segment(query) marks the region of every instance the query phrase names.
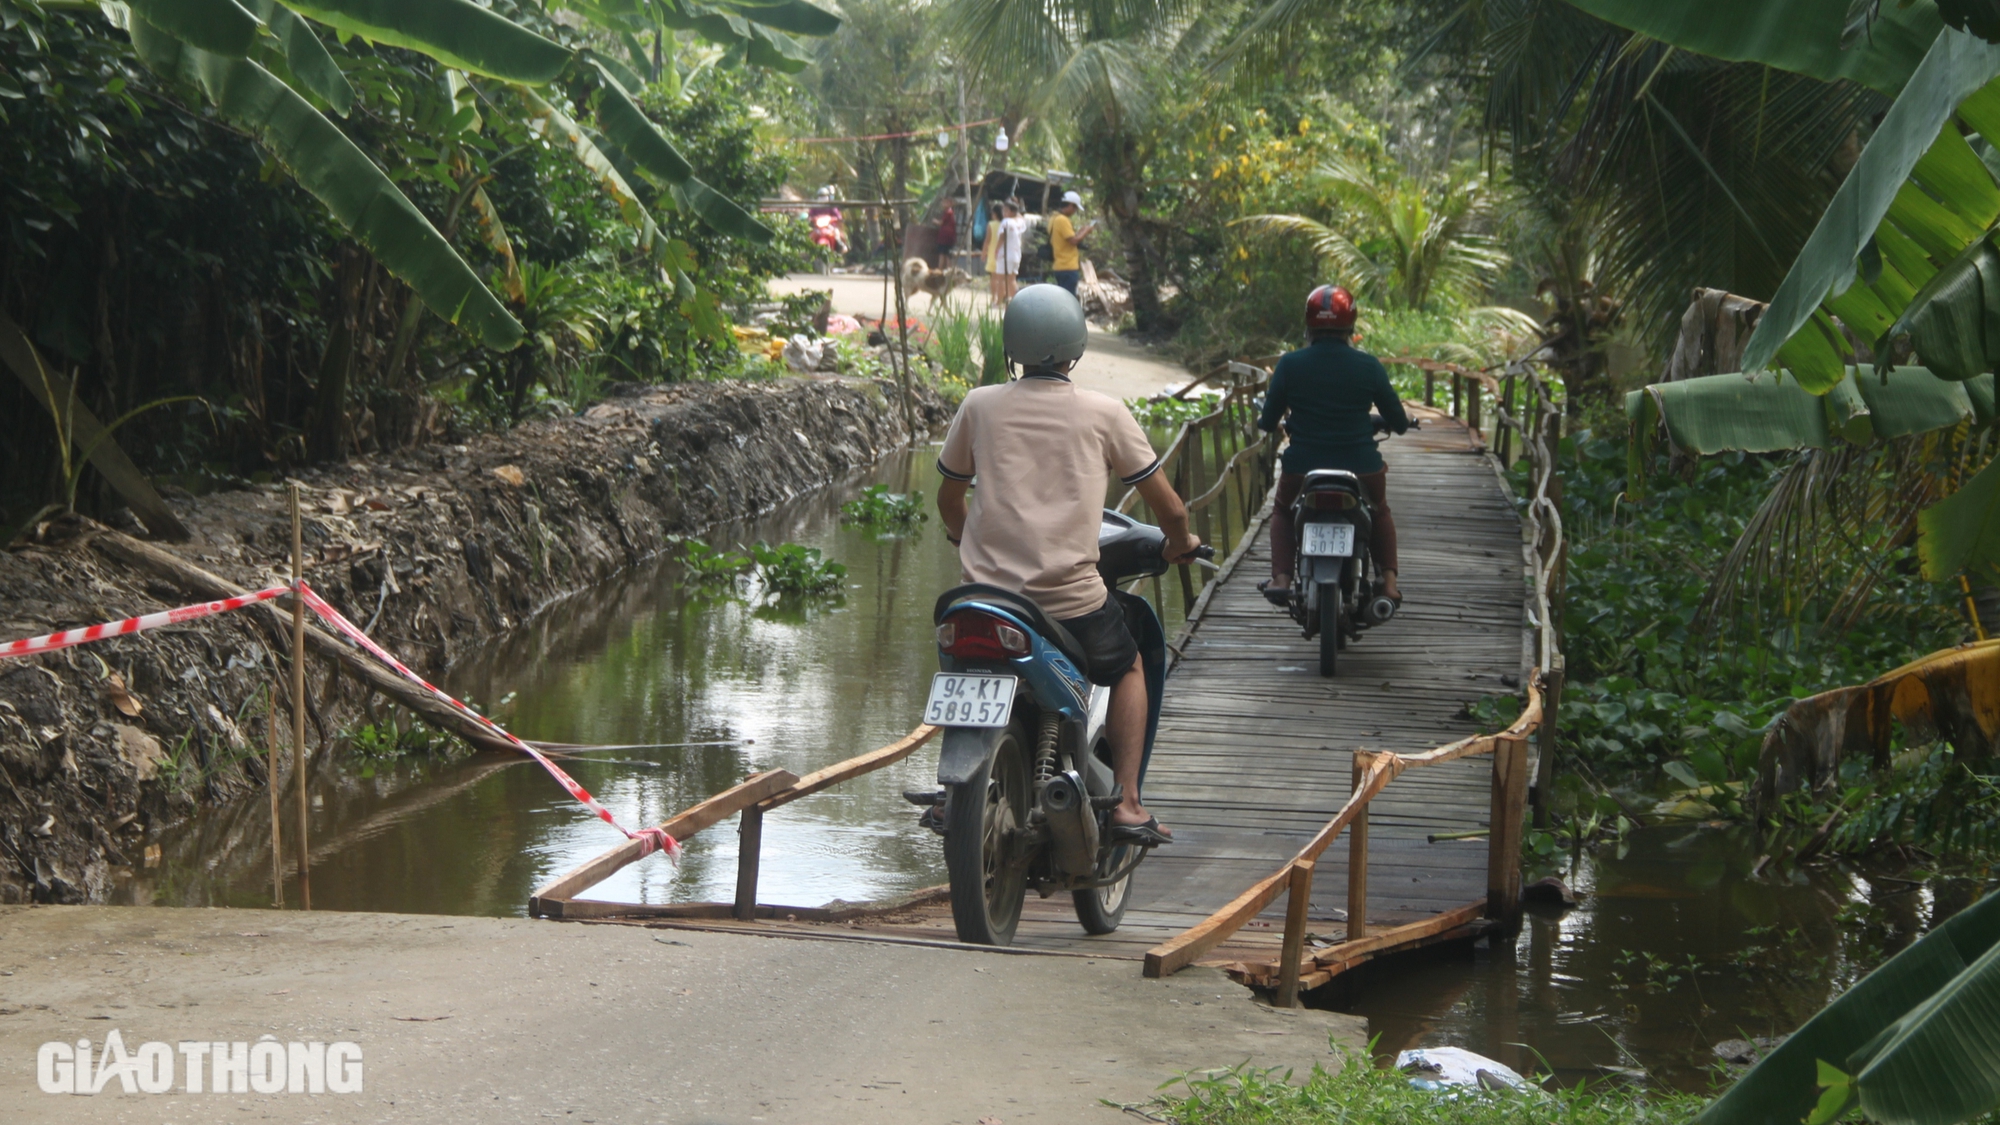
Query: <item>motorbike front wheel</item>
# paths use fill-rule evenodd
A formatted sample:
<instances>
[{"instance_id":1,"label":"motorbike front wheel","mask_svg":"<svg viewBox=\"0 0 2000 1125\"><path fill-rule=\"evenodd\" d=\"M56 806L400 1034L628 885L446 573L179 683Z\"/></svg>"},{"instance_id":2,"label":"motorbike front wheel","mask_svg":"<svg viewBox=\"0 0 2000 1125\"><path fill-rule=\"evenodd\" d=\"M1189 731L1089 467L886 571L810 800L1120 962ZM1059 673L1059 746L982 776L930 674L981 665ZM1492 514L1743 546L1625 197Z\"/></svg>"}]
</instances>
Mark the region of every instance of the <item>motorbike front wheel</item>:
<instances>
[{"instance_id":1,"label":"motorbike front wheel","mask_svg":"<svg viewBox=\"0 0 2000 1125\"><path fill-rule=\"evenodd\" d=\"M1027 864L1013 862L1016 842L1026 825L1030 790L1025 747L1017 728L1009 727L989 763L962 784L948 786L944 849L956 933L962 942L1003 946L1011 943L1019 921L1026 890Z\"/></svg>"},{"instance_id":2,"label":"motorbike front wheel","mask_svg":"<svg viewBox=\"0 0 2000 1125\"><path fill-rule=\"evenodd\" d=\"M1338 651L1342 632L1342 601L1340 588L1337 583L1322 583L1319 587L1318 599L1319 619L1319 672L1322 677L1331 677L1335 675Z\"/></svg>"}]
</instances>

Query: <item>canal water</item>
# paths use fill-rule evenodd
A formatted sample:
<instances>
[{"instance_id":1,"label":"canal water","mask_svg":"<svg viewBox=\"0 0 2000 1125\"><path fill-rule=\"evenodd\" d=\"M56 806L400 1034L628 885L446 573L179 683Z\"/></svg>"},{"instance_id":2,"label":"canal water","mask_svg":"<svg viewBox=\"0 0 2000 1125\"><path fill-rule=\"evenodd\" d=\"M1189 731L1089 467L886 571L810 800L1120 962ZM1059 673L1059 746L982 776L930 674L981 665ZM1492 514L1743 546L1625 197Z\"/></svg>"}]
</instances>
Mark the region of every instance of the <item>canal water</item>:
<instances>
[{"instance_id":1,"label":"canal water","mask_svg":"<svg viewBox=\"0 0 2000 1125\"><path fill-rule=\"evenodd\" d=\"M936 594L958 581L956 561L934 518L899 536L842 524L838 506L875 482L932 496L934 448L892 457L870 471L711 537L716 546L791 541L818 548L849 568L841 597L814 603L766 599L753 586L691 587L683 564L669 557L554 607L503 643L452 670L444 684L528 739L593 745L701 743L589 755L563 764L626 825L653 824L760 769L813 770L891 742L915 727L935 660L930 612ZM1643 829L1561 866L1581 902L1566 911L1537 906L1513 940L1479 952L1450 951L1342 986L1337 1005L1366 1016L1381 1051L1448 1043L1575 1080L1625 1075L1699 1090L1708 1080L1716 1041L1782 1034L1883 955L1956 905L1915 887L1834 868L1751 877L1756 845L1734 828ZM533 887L621 841L531 763L482 753L453 762L391 760L322 771L314 784L312 902L319 909L519 916ZM781 809L765 820L759 899L802 906L883 899L944 882L940 848L900 793L934 786L934 754L921 751L895 766ZM119 901L173 905L269 905L268 805L251 799L164 836L160 862L120 884ZM592 898L655 903L732 899L737 845L732 820L691 838L679 867L658 856L630 866L590 892ZM1179 592L1167 587L1170 632L1179 622Z\"/></svg>"}]
</instances>

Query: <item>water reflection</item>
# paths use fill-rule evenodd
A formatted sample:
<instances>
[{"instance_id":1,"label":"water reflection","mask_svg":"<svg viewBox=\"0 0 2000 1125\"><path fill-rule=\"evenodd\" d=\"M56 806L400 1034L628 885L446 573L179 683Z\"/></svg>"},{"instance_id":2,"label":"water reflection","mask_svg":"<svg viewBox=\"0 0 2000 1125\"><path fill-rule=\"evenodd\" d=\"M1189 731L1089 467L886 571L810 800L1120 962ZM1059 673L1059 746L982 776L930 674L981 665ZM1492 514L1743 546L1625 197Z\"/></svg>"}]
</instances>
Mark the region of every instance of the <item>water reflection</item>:
<instances>
[{"instance_id":1,"label":"water reflection","mask_svg":"<svg viewBox=\"0 0 2000 1125\"><path fill-rule=\"evenodd\" d=\"M623 764L576 759L564 766L627 825L655 823L759 770L780 767L802 774L894 740L914 726L935 660L929 614L934 595L957 580L956 560L933 522L906 536L884 537L839 523L838 505L872 482L931 492L933 451L920 450L714 538L732 543L795 541L820 548L849 567L847 590L829 604L767 603L684 587L680 564L665 560L555 607L499 645L452 670L444 687L483 704L514 696L498 715L525 739L600 744L728 741L732 744L618 752ZM619 841L533 765L482 755L455 764L415 766L363 778L349 765L315 777L313 899L319 908L506 915L521 913L532 887ZM901 790L932 785L934 761L922 753L866 779L784 808L764 826L760 898L796 906L894 895L943 881L936 838L919 830ZM268 809L259 800L209 814L164 841L164 864L123 889L124 901L258 905L269 901ZM597 897L646 902L725 900L733 896L736 840L727 822L691 839L679 870L659 857L632 866L591 892Z\"/></svg>"},{"instance_id":2,"label":"water reflection","mask_svg":"<svg viewBox=\"0 0 2000 1125\"><path fill-rule=\"evenodd\" d=\"M1659 828L1632 833L1626 848L1587 853L1563 875L1581 900L1575 908L1532 907L1515 939L1489 951L1458 951L1351 983L1335 1005L1366 1016L1383 1053L1421 1045L1456 1045L1483 1053L1519 1069L1552 1067L1565 1082L1643 1071L1650 1079L1691 1090L1706 1090L1718 1041L1785 1035L1880 960L1969 901L1969 896L1930 895L1911 882L1867 875L1839 865L1751 877L1758 850L1746 828Z\"/></svg>"}]
</instances>

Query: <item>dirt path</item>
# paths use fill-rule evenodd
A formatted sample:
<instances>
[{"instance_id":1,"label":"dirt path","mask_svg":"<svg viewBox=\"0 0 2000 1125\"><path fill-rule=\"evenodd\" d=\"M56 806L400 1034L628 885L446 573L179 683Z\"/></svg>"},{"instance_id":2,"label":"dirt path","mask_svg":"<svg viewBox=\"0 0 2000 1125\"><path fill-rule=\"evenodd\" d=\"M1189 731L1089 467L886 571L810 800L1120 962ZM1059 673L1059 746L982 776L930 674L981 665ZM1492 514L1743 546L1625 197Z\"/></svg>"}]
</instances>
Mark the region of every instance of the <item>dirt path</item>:
<instances>
[{"instance_id":1,"label":"dirt path","mask_svg":"<svg viewBox=\"0 0 2000 1125\"><path fill-rule=\"evenodd\" d=\"M1093 327L1087 352L1074 375L1075 382L1121 399L1151 396L1170 386L1184 383L1190 376L1180 365L1161 357L1142 346ZM883 279L878 276L793 274L769 283L772 293L788 295L810 290L833 291L833 311L873 319L880 316L883 308ZM949 305L951 309L976 315L987 308L985 281L981 279L953 293ZM913 318L919 322L929 319L932 302L922 295L909 302Z\"/></svg>"},{"instance_id":2,"label":"dirt path","mask_svg":"<svg viewBox=\"0 0 2000 1125\"><path fill-rule=\"evenodd\" d=\"M818 1125L1078 1124L1130 1120L1098 1099L1137 1104L1178 1073L1241 1063L1306 1068L1334 1061L1328 1036L1360 1048L1366 1021L1334 1013L1273 1011L1209 968L1148 982L1131 963L839 941L806 941L668 930L461 917L99 907L0 907L0 1100L8 1122L182 1122L259 1119L280 1121L733 1123L782 1122ZM124 1093L116 1080L94 1098L41 1092L36 1053L44 1042L103 1044L114 1028L130 1052L147 1042L349 1041L362 1048L363 1091L349 1094L184 1093L186 1059L176 1054L172 1093Z\"/></svg>"}]
</instances>

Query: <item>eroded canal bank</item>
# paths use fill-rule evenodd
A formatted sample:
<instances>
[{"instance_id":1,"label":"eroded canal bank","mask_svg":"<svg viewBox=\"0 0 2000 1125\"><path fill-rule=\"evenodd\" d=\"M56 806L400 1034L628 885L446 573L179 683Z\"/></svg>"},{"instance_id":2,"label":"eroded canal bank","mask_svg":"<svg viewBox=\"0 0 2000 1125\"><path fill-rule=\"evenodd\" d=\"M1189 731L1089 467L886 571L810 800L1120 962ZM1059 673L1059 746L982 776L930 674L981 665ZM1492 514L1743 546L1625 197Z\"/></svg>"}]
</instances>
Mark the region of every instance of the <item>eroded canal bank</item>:
<instances>
[{"instance_id":1,"label":"eroded canal bank","mask_svg":"<svg viewBox=\"0 0 2000 1125\"><path fill-rule=\"evenodd\" d=\"M909 440L903 411L886 386L866 381L788 380L766 384L695 384L651 389L600 403L580 417L527 423L509 432L330 466L303 474L307 578L323 595L422 672L435 675L552 604L658 555L678 535L765 510L871 463ZM8 662L0 671L0 901L103 902L124 873L141 870L159 832L211 806L262 790L270 685L279 679L271 648L285 642L272 620L248 611L78 649ZM0 554L0 634L16 637L167 608L279 582L291 539L282 487L268 484L173 502L194 539L182 545L149 544L81 520L44 524L26 545ZM329 771L338 734L366 720L371 695L356 684L358 668L314 660L307 692L314 773ZM949 408L926 394L915 413L920 431L942 423Z\"/></svg>"}]
</instances>

